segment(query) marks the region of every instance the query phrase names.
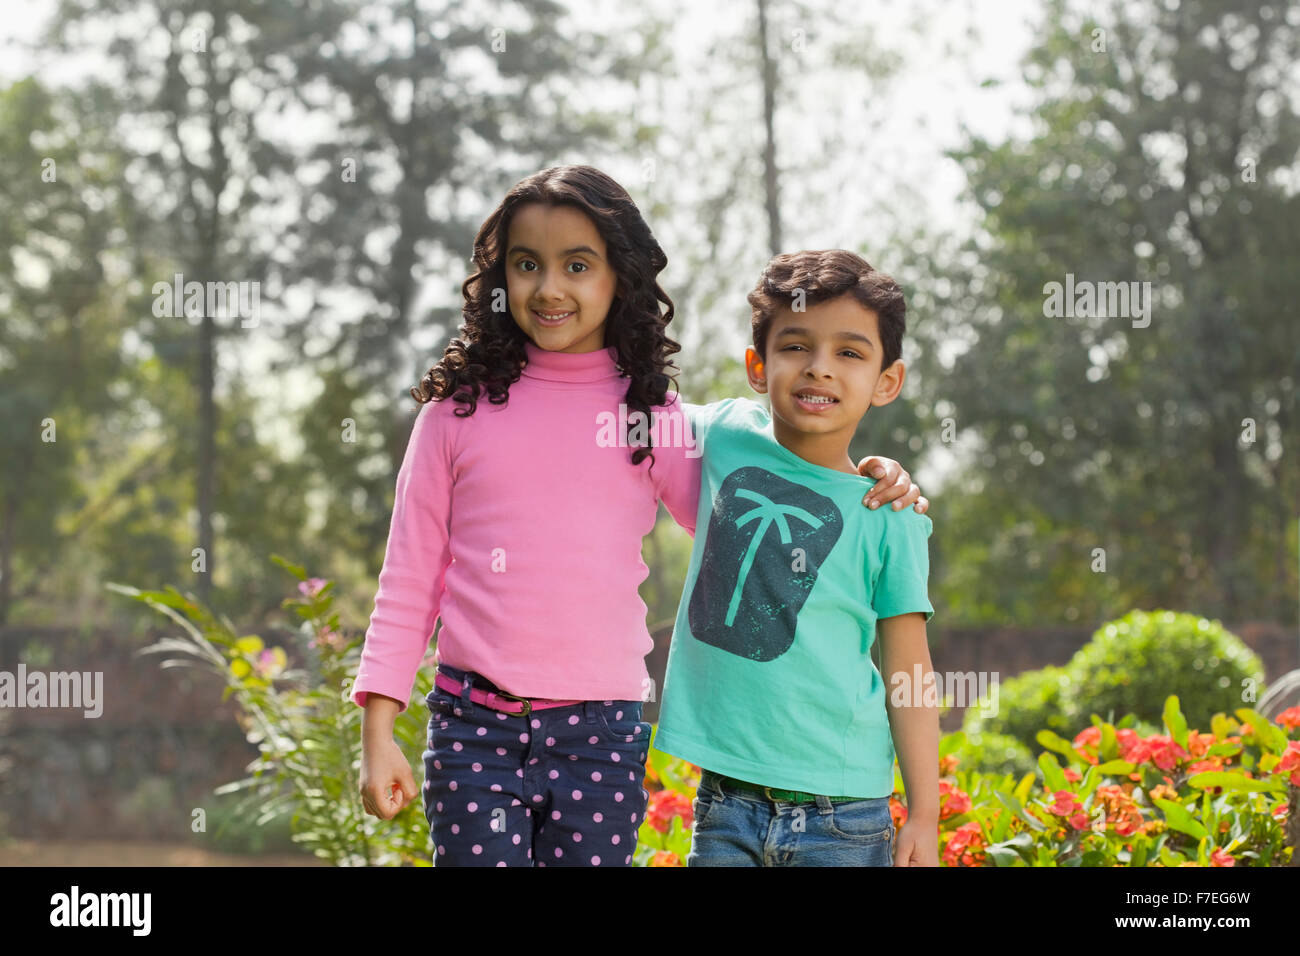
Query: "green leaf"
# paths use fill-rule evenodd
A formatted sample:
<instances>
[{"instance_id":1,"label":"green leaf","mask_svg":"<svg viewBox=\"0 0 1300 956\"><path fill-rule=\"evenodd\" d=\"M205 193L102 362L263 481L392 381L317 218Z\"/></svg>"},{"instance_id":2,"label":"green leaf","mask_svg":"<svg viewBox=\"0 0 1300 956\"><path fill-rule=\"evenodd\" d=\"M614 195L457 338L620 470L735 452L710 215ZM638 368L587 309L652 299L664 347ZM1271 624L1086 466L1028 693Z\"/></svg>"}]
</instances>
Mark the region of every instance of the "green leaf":
<instances>
[{"instance_id":1,"label":"green leaf","mask_svg":"<svg viewBox=\"0 0 1300 956\"><path fill-rule=\"evenodd\" d=\"M1103 762L1112 761L1117 757L1119 752L1116 729L1113 724L1105 723L1102 727L1102 735L1098 751L1099 760Z\"/></svg>"},{"instance_id":2,"label":"green leaf","mask_svg":"<svg viewBox=\"0 0 1300 956\"><path fill-rule=\"evenodd\" d=\"M1036 741L1042 746L1063 756L1071 763L1078 762L1087 762L1071 747L1070 743L1050 730L1040 730L1035 737Z\"/></svg>"},{"instance_id":3,"label":"green leaf","mask_svg":"<svg viewBox=\"0 0 1300 956\"><path fill-rule=\"evenodd\" d=\"M1196 774L1189 778L1187 783L1197 789L1220 787L1227 791L1266 792L1280 792L1284 790L1286 783L1284 778L1278 777L1262 780L1246 777L1241 774L1224 771L1209 771Z\"/></svg>"},{"instance_id":4,"label":"green leaf","mask_svg":"<svg viewBox=\"0 0 1300 956\"><path fill-rule=\"evenodd\" d=\"M967 742L967 738L964 732L958 731L944 736L940 739L938 753L941 759L964 746Z\"/></svg>"},{"instance_id":5,"label":"green leaf","mask_svg":"<svg viewBox=\"0 0 1300 956\"><path fill-rule=\"evenodd\" d=\"M1068 784L1056 759L1051 753L1041 753L1038 762L1048 788L1053 793L1060 790L1069 790Z\"/></svg>"},{"instance_id":6,"label":"green leaf","mask_svg":"<svg viewBox=\"0 0 1300 956\"><path fill-rule=\"evenodd\" d=\"M1046 825L1041 821L1026 812L1022 804L1013 794L1009 794L1003 791L995 791L994 796L1007 808L1034 830L1042 832L1046 830Z\"/></svg>"},{"instance_id":7,"label":"green leaf","mask_svg":"<svg viewBox=\"0 0 1300 956\"><path fill-rule=\"evenodd\" d=\"M1169 827L1199 840L1205 837L1207 832L1204 826L1189 813L1181 804L1165 799L1157 799L1153 802L1163 810Z\"/></svg>"},{"instance_id":8,"label":"green leaf","mask_svg":"<svg viewBox=\"0 0 1300 956\"><path fill-rule=\"evenodd\" d=\"M1031 792L1037 776L1031 772L1027 772L1021 779L1012 792L1018 801L1022 804L1027 801Z\"/></svg>"},{"instance_id":9,"label":"green leaf","mask_svg":"<svg viewBox=\"0 0 1300 956\"><path fill-rule=\"evenodd\" d=\"M1170 695L1166 701L1163 714L1164 725L1169 729L1170 735L1180 746L1186 749L1188 745L1188 727L1179 707L1179 698L1175 695Z\"/></svg>"}]
</instances>

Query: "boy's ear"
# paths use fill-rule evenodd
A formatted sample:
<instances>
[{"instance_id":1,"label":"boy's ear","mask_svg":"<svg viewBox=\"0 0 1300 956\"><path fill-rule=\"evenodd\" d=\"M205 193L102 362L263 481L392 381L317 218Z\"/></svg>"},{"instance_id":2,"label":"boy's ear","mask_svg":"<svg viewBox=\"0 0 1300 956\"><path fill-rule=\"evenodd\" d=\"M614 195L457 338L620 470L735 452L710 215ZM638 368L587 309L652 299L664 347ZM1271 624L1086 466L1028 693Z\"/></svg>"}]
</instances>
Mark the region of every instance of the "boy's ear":
<instances>
[{"instance_id":1,"label":"boy's ear","mask_svg":"<svg viewBox=\"0 0 1300 956\"><path fill-rule=\"evenodd\" d=\"M906 373L905 363L899 358L879 375L873 394L871 405L876 406L886 405L895 400L900 393L903 385Z\"/></svg>"},{"instance_id":2,"label":"boy's ear","mask_svg":"<svg viewBox=\"0 0 1300 956\"><path fill-rule=\"evenodd\" d=\"M762 359L753 347L746 347L745 360L748 379L751 386L757 393L766 394L767 390L765 370Z\"/></svg>"}]
</instances>

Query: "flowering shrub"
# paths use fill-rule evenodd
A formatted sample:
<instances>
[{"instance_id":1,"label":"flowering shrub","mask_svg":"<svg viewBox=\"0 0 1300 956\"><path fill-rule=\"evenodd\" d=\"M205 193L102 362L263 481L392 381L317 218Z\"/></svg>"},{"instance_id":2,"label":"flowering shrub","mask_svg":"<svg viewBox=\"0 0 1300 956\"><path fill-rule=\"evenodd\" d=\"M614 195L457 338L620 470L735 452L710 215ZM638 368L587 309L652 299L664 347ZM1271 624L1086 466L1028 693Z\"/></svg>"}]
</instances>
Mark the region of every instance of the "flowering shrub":
<instances>
[{"instance_id":1,"label":"flowering shrub","mask_svg":"<svg viewBox=\"0 0 1300 956\"><path fill-rule=\"evenodd\" d=\"M229 621L218 618L192 598L170 587L163 591L145 591L112 584L109 588L144 602L182 626L183 636L164 638L139 652L143 654L169 654L162 667L197 666L217 674L225 684L223 699L235 697L241 729L261 753L249 766L250 777L218 788L217 793L245 791L236 814L254 813L259 826L288 811L294 841L337 865L431 865L428 830L420 798L412 801L392 820L384 821L364 813L359 796L362 711L349 696L363 640L343 636L333 602L333 583L315 577L275 556L272 560L299 579L297 594L282 603L299 621L297 655L306 661L302 668L288 669L290 654L280 646L267 647L257 635L239 636ZM421 756L427 728L422 707L408 707L397 718L394 737L407 755ZM429 665L418 674L413 700L421 703L431 686ZM412 765L416 780L422 779L423 767Z\"/></svg>"},{"instance_id":2,"label":"flowering shrub","mask_svg":"<svg viewBox=\"0 0 1300 956\"><path fill-rule=\"evenodd\" d=\"M1300 810L1300 721L1300 707L1291 707L1272 723L1250 708L1213 716L1209 733L1187 728L1176 696L1168 697L1163 710L1164 734L1146 734L1104 722L1098 716L1069 742L1050 730L1039 731L1038 772L1017 777L958 770L966 735L953 733L940 740L940 864L950 866L1288 866L1295 844L1285 829ZM700 769L657 752L652 745L647 766L647 788L653 791L635 860L638 865L681 865L689 848L690 802ZM898 767L890 807L895 826L901 827L908 816Z\"/></svg>"}]
</instances>

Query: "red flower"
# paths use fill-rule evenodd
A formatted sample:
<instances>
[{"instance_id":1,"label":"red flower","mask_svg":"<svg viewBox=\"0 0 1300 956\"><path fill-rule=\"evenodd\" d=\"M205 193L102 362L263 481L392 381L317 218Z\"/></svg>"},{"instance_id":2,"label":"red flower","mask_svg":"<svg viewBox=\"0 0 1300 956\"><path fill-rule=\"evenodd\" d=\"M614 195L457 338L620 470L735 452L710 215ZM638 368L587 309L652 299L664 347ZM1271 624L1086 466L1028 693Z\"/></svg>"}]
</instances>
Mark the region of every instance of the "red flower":
<instances>
[{"instance_id":1,"label":"red flower","mask_svg":"<svg viewBox=\"0 0 1300 956\"><path fill-rule=\"evenodd\" d=\"M1289 741L1280 761L1274 768L1274 773L1283 773L1290 772L1290 782L1296 786L1300 786L1300 741Z\"/></svg>"},{"instance_id":2,"label":"red flower","mask_svg":"<svg viewBox=\"0 0 1300 956\"><path fill-rule=\"evenodd\" d=\"M1054 792L1054 803L1048 807L1050 812L1058 816L1067 817L1072 816L1082 809L1082 805L1071 791L1064 790Z\"/></svg>"},{"instance_id":3,"label":"red flower","mask_svg":"<svg viewBox=\"0 0 1300 956\"><path fill-rule=\"evenodd\" d=\"M664 850L655 853L648 865L652 867L680 867L684 865L679 857L671 851Z\"/></svg>"},{"instance_id":4,"label":"red flower","mask_svg":"<svg viewBox=\"0 0 1300 956\"><path fill-rule=\"evenodd\" d=\"M1117 731L1117 741L1121 750L1121 757L1124 761L1138 766L1151 758L1152 751L1150 742L1141 738L1137 733L1127 727Z\"/></svg>"},{"instance_id":5,"label":"red flower","mask_svg":"<svg viewBox=\"0 0 1300 956\"><path fill-rule=\"evenodd\" d=\"M971 821L959 827L950 834L943 855L943 862L949 866L978 866L984 863L985 856L983 852L983 834L977 821Z\"/></svg>"},{"instance_id":6,"label":"red flower","mask_svg":"<svg viewBox=\"0 0 1300 956\"><path fill-rule=\"evenodd\" d=\"M1082 779L1082 775L1077 771L1071 767L1063 768L1063 775L1069 782L1077 782Z\"/></svg>"},{"instance_id":7,"label":"red flower","mask_svg":"<svg viewBox=\"0 0 1300 956\"><path fill-rule=\"evenodd\" d=\"M1154 735L1145 741L1146 745L1150 747L1152 760L1158 768L1166 770L1173 769L1178 762L1188 756L1187 752L1170 737Z\"/></svg>"},{"instance_id":8,"label":"red flower","mask_svg":"<svg viewBox=\"0 0 1300 956\"><path fill-rule=\"evenodd\" d=\"M1210 854L1211 864L1212 867L1230 867L1235 866L1235 860L1231 855L1221 848L1217 848Z\"/></svg>"},{"instance_id":9,"label":"red flower","mask_svg":"<svg viewBox=\"0 0 1300 956\"><path fill-rule=\"evenodd\" d=\"M1288 730L1293 730L1300 726L1300 706L1294 706L1285 710L1276 718L1276 722L1280 724Z\"/></svg>"},{"instance_id":10,"label":"red flower","mask_svg":"<svg viewBox=\"0 0 1300 956\"><path fill-rule=\"evenodd\" d=\"M1072 747L1091 764L1097 764L1098 760L1095 751L1100 744L1101 736L1101 729L1095 726L1091 726L1080 732L1072 741Z\"/></svg>"},{"instance_id":11,"label":"red flower","mask_svg":"<svg viewBox=\"0 0 1300 956\"><path fill-rule=\"evenodd\" d=\"M940 820L947 819L970 811L972 805L968 794L947 781L939 780L941 813L940 811Z\"/></svg>"},{"instance_id":12,"label":"red flower","mask_svg":"<svg viewBox=\"0 0 1300 956\"><path fill-rule=\"evenodd\" d=\"M683 825L688 828L693 825L693 813L691 800L679 793L669 790L661 790L651 794L646 815L653 828L662 833L667 833L670 827L672 818L678 816L683 817Z\"/></svg>"}]
</instances>

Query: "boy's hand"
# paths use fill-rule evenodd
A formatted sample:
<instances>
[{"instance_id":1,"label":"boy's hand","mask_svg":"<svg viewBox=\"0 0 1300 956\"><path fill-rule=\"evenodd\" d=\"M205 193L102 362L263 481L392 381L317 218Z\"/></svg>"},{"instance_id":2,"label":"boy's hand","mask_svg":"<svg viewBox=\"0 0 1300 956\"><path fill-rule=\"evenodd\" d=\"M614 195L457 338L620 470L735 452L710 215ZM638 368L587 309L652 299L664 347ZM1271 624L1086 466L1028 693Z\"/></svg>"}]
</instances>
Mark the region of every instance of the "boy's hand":
<instances>
[{"instance_id":1,"label":"boy's hand","mask_svg":"<svg viewBox=\"0 0 1300 956\"><path fill-rule=\"evenodd\" d=\"M896 838L893 865L897 867L908 866L939 866L938 843L938 823L915 820L909 818L898 831Z\"/></svg>"},{"instance_id":2,"label":"boy's hand","mask_svg":"<svg viewBox=\"0 0 1300 956\"><path fill-rule=\"evenodd\" d=\"M917 513L923 514L928 510L929 502L920 492L919 486L912 483L909 473L895 460L879 456L869 456L858 463L859 474L878 479L876 484L864 497L863 504L873 510L882 504L894 501L893 510L899 510L913 504Z\"/></svg>"},{"instance_id":3,"label":"boy's hand","mask_svg":"<svg viewBox=\"0 0 1300 956\"><path fill-rule=\"evenodd\" d=\"M364 738L360 771L360 794L365 812L384 820L393 819L418 793L408 761L400 748L390 736L386 739Z\"/></svg>"}]
</instances>

